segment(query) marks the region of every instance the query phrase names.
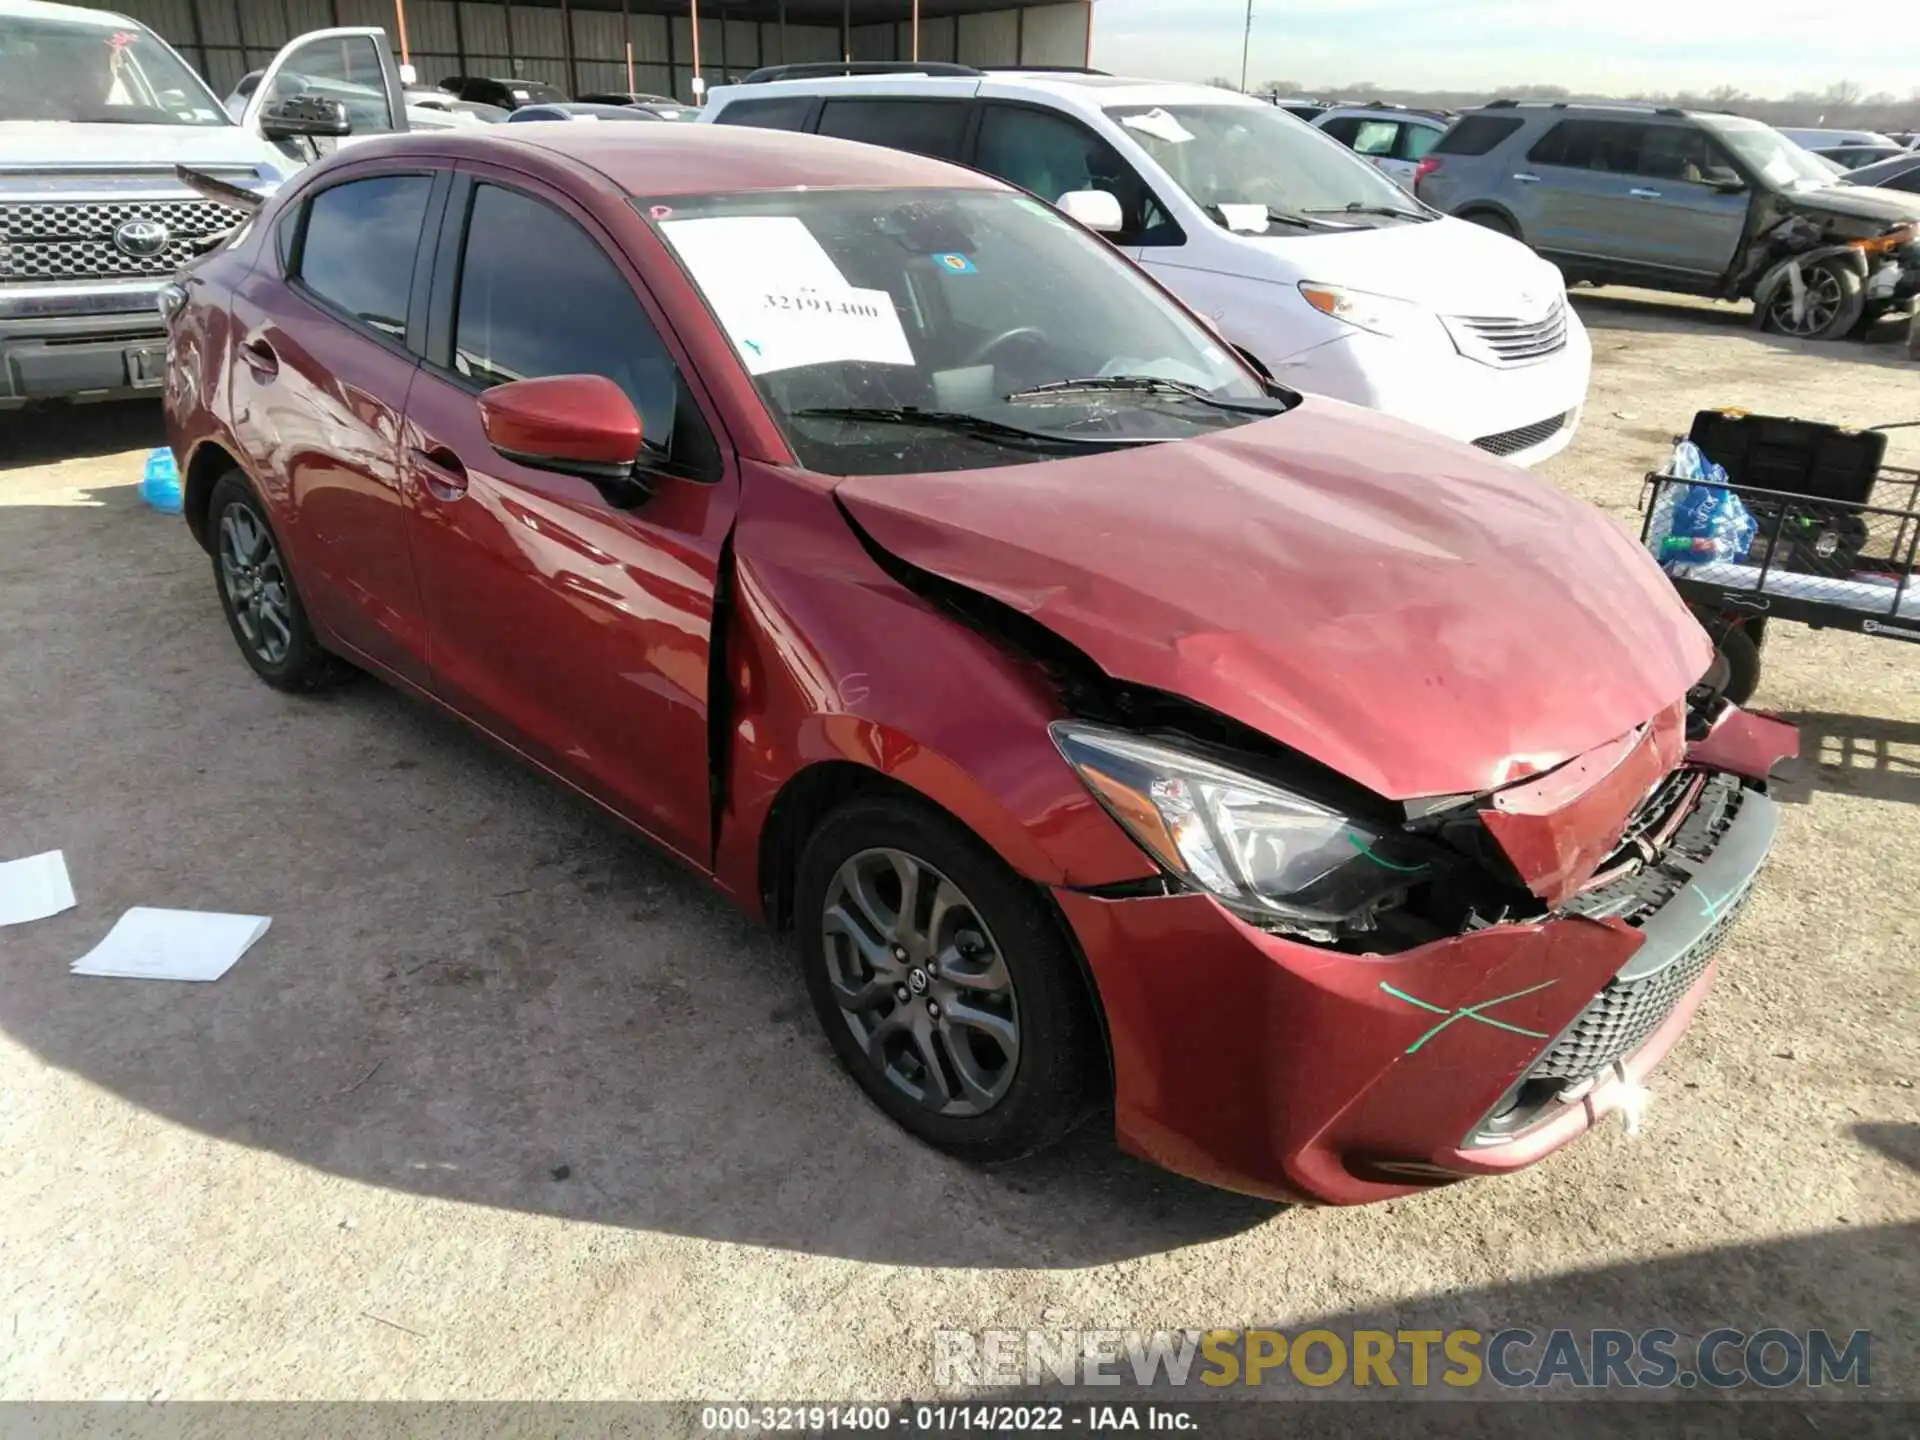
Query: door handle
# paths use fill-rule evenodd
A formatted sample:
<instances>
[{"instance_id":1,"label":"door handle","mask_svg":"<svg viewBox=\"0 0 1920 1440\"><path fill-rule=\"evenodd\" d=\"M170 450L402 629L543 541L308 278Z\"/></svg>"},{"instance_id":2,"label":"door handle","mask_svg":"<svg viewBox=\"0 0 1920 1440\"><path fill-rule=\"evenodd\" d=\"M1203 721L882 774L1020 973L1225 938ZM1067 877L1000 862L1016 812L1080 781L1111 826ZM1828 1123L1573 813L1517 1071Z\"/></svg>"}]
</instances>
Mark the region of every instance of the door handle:
<instances>
[{"instance_id":1,"label":"door handle","mask_svg":"<svg viewBox=\"0 0 1920 1440\"><path fill-rule=\"evenodd\" d=\"M1516 172L1512 177L1515 181L1527 184L1540 184L1540 176L1529 172Z\"/></svg>"},{"instance_id":2,"label":"door handle","mask_svg":"<svg viewBox=\"0 0 1920 1440\"><path fill-rule=\"evenodd\" d=\"M468 491L468 475L465 467L458 457L448 447L435 445L429 448L412 448L411 454L416 466L420 470L431 493L441 500L453 500L463 497Z\"/></svg>"},{"instance_id":3,"label":"door handle","mask_svg":"<svg viewBox=\"0 0 1920 1440\"><path fill-rule=\"evenodd\" d=\"M277 375L279 367L277 356L270 345L262 338L253 338L243 343L239 348L240 358L262 378L270 378Z\"/></svg>"},{"instance_id":4,"label":"door handle","mask_svg":"<svg viewBox=\"0 0 1920 1440\"><path fill-rule=\"evenodd\" d=\"M1662 198L1662 192L1646 188L1631 188L1629 194L1635 198L1654 199Z\"/></svg>"}]
</instances>

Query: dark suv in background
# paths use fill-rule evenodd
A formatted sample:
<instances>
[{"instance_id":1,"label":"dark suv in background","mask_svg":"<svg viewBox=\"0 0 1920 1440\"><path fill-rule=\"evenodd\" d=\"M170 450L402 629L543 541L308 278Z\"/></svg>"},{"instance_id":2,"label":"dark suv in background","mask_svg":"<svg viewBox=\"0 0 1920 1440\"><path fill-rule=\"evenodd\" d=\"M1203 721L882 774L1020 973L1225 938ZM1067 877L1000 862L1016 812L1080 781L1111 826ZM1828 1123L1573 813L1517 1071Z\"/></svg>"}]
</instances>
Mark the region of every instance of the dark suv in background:
<instances>
[{"instance_id":1,"label":"dark suv in background","mask_svg":"<svg viewBox=\"0 0 1920 1440\"><path fill-rule=\"evenodd\" d=\"M1415 184L1417 196L1438 209L1517 237L1560 266L1569 282L1622 283L1730 299L1753 298L1763 326L1807 338L1835 338L1920 293L1920 196L1842 184L1817 159L1765 124L1734 115L1649 106L1502 102L1463 114L1422 163Z\"/></svg>"}]
</instances>

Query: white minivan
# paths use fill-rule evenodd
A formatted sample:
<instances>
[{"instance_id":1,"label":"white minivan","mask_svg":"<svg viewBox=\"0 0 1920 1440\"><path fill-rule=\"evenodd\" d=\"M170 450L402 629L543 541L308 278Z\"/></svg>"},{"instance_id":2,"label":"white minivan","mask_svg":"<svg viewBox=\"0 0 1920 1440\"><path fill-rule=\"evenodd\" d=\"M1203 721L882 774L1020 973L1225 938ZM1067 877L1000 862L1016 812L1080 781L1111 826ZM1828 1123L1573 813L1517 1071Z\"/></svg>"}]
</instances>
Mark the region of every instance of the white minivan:
<instances>
[{"instance_id":1,"label":"white minivan","mask_svg":"<svg viewBox=\"0 0 1920 1440\"><path fill-rule=\"evenodd\" d=\"M1574 435L1589 382L1592 350L1557 269L1515 241L1431 210L1326 135L1270 104L1217 88L1069 72L981 71L951 65L846 67L857 73L821 75L822 67L776 67L712 92L702 120L817 133L908 150L977 167L1025 188L1104 233L1282 384L1376 408L1530 466L1562 450Z\"/></svg>"}]
</instances>

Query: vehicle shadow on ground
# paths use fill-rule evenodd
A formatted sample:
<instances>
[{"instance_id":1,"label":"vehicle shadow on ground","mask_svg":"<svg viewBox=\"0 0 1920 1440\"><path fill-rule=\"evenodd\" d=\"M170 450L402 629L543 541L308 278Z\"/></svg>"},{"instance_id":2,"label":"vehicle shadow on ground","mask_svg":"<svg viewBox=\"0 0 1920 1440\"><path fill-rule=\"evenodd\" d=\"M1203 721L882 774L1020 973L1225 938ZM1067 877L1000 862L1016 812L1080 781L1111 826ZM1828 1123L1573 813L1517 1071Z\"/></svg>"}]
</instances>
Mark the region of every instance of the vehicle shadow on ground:
<instances>
[{"instance_id":1,"label":"vehicle shadow on ground","mask_svg":"<svg viewBox=\"0 0 1920 1440\"><path fill-rule=\"evenodd\" d=\"M1916 1302L1900 1279L1910 1266L1916 1234L1912 1225L1845 1225L1831 1231L1579 1270L1426 1297L1399 1307L1340 1312L1273 1326L1289 1346L1252 1386L1242 1365L1229 1383L1208 1385L1199 1377L1224 1373L1202 1353L1179 1384L1160 1368L1143 1384L1126 1359L1116 1367L1119 1385L1062 1387L1039 1366L1035 1383L967 1400L1030 1405L1043 1398L1064 1402L1078 1415L1086 1405L1133 1401L1207 1403L1200 1428L1223 1440L1271 1436L1434 1436L1687 1437L1911 1436L1916 1407L1897 1398L1910 1393ZM1695 1379L1653 1388L1579 1389L1568 1379L1503 1388L1490 1371L1473 1387L1446 1384L1447 1372L1460 1373L1438 1337L1463 1329L1479 1332L1482 1362L1498 1332L1520 1328L1536 1337L1502 1350L1509 1378L1537 1379L1550 1331L1574 1331L1580 1362L1592 1365L1592 1330L1671 1330L1678 1373ZM1710 1387L1697 1374L1695 1359L1704 1336L1726 1327L1750 1336L1774 1327L1804 1337L1823 1329L1843 1352L1856 1331L1869 1331L1865 1374L1815 1389L1806 1385ZM1853 1126L1853 1137L1883 1160L1869 1174L1890 1196L1910 1186L1920 1167L1920 1124L1871 1120ZM1389 1367L1395 1383L1352 1384L1355 1334L1433 1332L1427 1385L1415 1386L1410 1347L1396 1343ZM1336 1337L1347 1353L1332 1385L1303 1385L1291 1369L1291 1347L1314 1330ZM963 1381L984 1352L962 1344L945 1352L961 1357L946 1379ZM1335 1360L1323 1337L1308 1346L1308 1373L1325 1375ZM1744 1345L1717 1348L1710 1358L1723 1372L1745 1367ZM1220 1349L1242 1361L1250 1351L1245 1330ZM1765 1360L1779 1372L1786 1352L1774 1349ZM1197 1315L1178 1327L1207 1329L1207 1317Z\"/></svg>"},{"instance_id":2,"label":"vehicle shadow on ground","mask_svg":"<svg viewBox=\"0 0 1920 1440\"><path fill-rule=\"evenodd\" d=\"M1272 1218L1282 1207L1192 1184L1121 1155L1097 1120L1054 1154L993 1170L970 1169L918 1144L888 1122L835 1066L787 948L645 842L433 709L367 679L322 697L285 697L257 682L235 649L215 600L207 561L177 520L143 508L132 489L106 490L98 507L0 507L0 737L0 859L63 848L80 903L74 911L1 933L0 1028L44 1061L181 1126L369 1185L538 1214L889 1263L968 1267L1071 1268L1151 1254L1238 1233ZM194 985L75 979L66 969L135 904L271 915L271 932L217 984Z\"/></svg>"},{"instance_id":3,"label":"vehicle shadow on ground","mask_svg":"<svg viewBox=\"0 0 1920 1440\"><path fill-rule=\"evenodd\" d=\"M1198 1427L1217 1440L1286 1436L1425 1437L1725 1437L1734 1440L1821 1435L1910 1437L1917 1407L1898 1398L1910 1392L1914 1304L1891 1277L1904 1273L1916 1236L1911 1225L1857 1227L1590 1269L1445 1294L1402 1307L1335 1313L1272 1327L1285 1335L1289 1350L1251 1386L1242 1368L1228 1385L1202 1384L1199 1376L1224 1372L1198 1357L1184 1383L1136 1384L1129 1361L1120 1362L1121 1385L1060 1387L1043 1371L1043 1384L965 1395L969 1403L1065 1402L1076 1416L1088 1405L1148 1401L1205 1405ZM1483 1363L1492 1337L1509 1328L1530 1331L1535 1340L1501 1347L1509 1378L1533 1378L1540 1368L1549 1333L1572 1330L1582 1363L1592 1366L1592 1330L1673 1330L1672 1354L1688 1374L1705 1336L1724 1327L1749 1336L1777 1327L1801 1338L1824 1329L1843 1352L1855 1331L1868 1331L1866 1384L1711 1387L1699 1379L1653 1388L1578 1389L1562 1378L1543 1386L1502 1386L1488 1373L1473 1387L1446 1384L1446 1373L1462 1374L1444 1353L1438 1337L1464 1328L1478 1332ZM1359 1332L1436 1332L1426 1387L1413 1385L1411 1347L1396 1345L1390 1364L1395 1386L1352 1384L1352 1337ZM1337 1384L1302 1385L1291 1371L1291 1343L1315 1329L1335 1336L1349 1353ZM1709 1360L1723 1372L1745 1369L1745 1345L1716 1347ZM1323 1337L1308 1347L1310 1373L1325 1374L1334 1361ZM1249 1352L1245 1331L1235 1330L1221 1351L1239 1357ZM1885 1126L1898 1132L1906 1163L1912 1164L1913 1126ZM1779 1371L1787 1352L1775 1348L1764 1362Z\"/></svg>"},{"instance_id":4,"label":"vehicle shadow on ground","mask_svg":"<svg viewBox=\"0 0 1920 1440\"><path fill-rule=\"evenodd\" d=\"M1909 319L1903 315L1884 318L1864 334L1837 341L1809 341L1763 332L1754 325L1751 304L1706 303L1649 291L1576 288L1569 294L1584 323L1597 338L1609 332L1696 334L1706 331L1722 331L1795 353L1893 368L1913 368L1906 349Z\"/></svg>"},{"instance_id":5,"label":"vehicle shadow on ground","mask_svg":"<svg viewBox=\"0 0 1920 1440\"><path fill-rule=\"evenodd\" d=\"M52 406L32 411L0 412L0 473L65 460L81 459L164 445L166 440L162 410L157 402L133 401L118 403ZM141 478L135 473L128 482Z\"/></svg>"},{"instance_id":6,"label":"vehicle shadow on ground","mask_svg":"<svg viewBox=\"0 0 1920 1440\"><path fill-rule=\"evenodd\" d=\"M1815 793L1828 792L1920 805L1920 723L1854 715L1810 712L1782 716L1800 729L1800 758L1781 768L1775 792L1788 803L1807 803Z\"/></svg>"}]
</instances>

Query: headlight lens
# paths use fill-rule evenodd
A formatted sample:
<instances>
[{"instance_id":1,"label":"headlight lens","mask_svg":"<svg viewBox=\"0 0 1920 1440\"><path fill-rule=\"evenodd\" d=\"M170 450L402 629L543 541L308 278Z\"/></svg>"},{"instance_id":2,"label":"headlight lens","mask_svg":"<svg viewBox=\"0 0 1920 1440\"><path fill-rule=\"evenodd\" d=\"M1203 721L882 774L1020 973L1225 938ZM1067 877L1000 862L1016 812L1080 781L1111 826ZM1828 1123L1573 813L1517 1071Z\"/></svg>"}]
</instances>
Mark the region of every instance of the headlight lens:
<instances>
[{"instance_id":1,"label":"headlight lens","mask_svg":"<svg viewBox=\"0 0 1920 1440\"><path fill-rule=\"evenodd\" d=\"M1406 339L1423 338L1435 329L1435 316L1425 308L1411 302L1338 286L1302 281L1298 288L1305 301L1316 310L1361 329L1390 338Z\"/></svg>"},{"instance_id":2,"label":"headlight lens","mask_svg":"<svg viewBox=\"0 0 1920 1440\"><path fill-rule=\"evenodd\" d=\"M1056 746L1104 806L1167 869L1255 919L1268 917L1326 939L1341 922L1366 927L1374 910L1419 879L1424 866L1382 856L1380 834L1318 802L1169 745L1098 726L1061 722L1051 727Z\"/></svg>"}]
</instances>

